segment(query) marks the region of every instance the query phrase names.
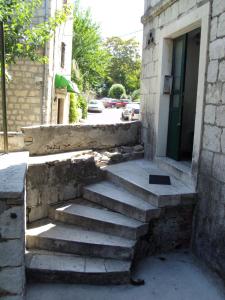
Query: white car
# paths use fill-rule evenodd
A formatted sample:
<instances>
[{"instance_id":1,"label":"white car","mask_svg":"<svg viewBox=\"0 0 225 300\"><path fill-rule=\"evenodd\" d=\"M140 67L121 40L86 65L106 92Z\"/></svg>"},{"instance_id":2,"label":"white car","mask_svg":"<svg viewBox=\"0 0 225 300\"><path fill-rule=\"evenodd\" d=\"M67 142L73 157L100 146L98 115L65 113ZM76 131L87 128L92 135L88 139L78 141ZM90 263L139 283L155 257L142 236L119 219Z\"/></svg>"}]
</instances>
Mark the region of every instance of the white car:
<instances>
[{"instance_id":1,"label":"white car","mask_svg":"<svg viewBox=\"0 0 225 300\"><path fill-rule=\"evenodd\" d=\"M122 119L125 120L134 120L139 119L140 107L140 105L136 103L130 103L132 104L127 104L125 108L123 109L122 114Z\"/></svg>"},{"instance_id":2,"label":"white car","mask_svg":"<svg viewBox=\"0 0 225 300\"><path fill-rule=\"evenodd\" d=\"M91 100L88 105L88 112L100 112L100 113L104 110L104 106L102 102L97 100Z\"/></svg>"}]
</instances>

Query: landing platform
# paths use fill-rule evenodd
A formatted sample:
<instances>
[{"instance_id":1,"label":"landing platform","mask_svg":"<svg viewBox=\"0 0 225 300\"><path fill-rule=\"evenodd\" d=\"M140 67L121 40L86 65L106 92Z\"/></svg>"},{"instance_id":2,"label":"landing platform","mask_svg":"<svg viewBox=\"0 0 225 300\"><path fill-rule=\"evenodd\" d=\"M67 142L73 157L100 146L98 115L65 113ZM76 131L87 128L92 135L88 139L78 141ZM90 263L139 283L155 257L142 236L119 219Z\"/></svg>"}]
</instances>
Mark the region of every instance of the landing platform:
<instances>
[{"instance_id":1,"label":"landing platform","mask_svg":"<svg viewBox=\"0 0 225 300\"><path fill-rule=\"evenodd\" d=\"M157 196L186 195L192 195L196 193L193 187L183 183L181 180L179 180L166 171L158 167L156 163L142 159L138 159L140 160L130 161L114 165L107 166L106 169L107 171L121 179L136 185L137 187L142 189ZM171 185L165 185L149 184L149 174L154 175L169 175L171 180Z\"/></svg>"}]
</instances>

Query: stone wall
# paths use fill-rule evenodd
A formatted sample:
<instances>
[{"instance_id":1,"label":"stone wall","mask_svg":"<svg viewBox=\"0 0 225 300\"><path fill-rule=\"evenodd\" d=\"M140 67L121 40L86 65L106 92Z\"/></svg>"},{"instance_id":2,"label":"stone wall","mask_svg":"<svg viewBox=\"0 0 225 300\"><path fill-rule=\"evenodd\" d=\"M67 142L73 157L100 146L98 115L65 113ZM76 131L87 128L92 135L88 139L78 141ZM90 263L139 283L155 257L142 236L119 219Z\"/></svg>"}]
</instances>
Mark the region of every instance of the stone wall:
<instances>
[{"instance_id":1,"label":"stone wall","mask_svg":"<svg viewBox=\"0 0 225 300\"><path fill-rule=\"evenodd\" d=\"M10 152L19 151L23 150L24 148L24 138L22 133L16 132L8 132L8 147ZM4 137L3 132L0 132L0 153L3 153L4 151Z\"/></svg>"},{"instance_id":2,"label":"stone wall","mask_svg":"<svg viewBox=\"0 0 225 300\"><path fill-rule=\"evenodd\" d=\"M48 57L48 63L44 64L33 62L29 60L17 60L16 64L9 66L9 74L11 75L12 79L7 86L7 101L8 123L8 130L13 131L20 131L22 126L28 126L42 124L57 123L57 101L54 102L55 94L54 82L55 74L60 74L65 75L69 80L71 76L72 38L72 25L73 21L71 16L69 16L67 22L57 28L53 37L39 53ZM54 17L56 11L62 9L63 1L61 0L43 0L42 6L37 10L33 22L34 24L42 22L48 19L49 16ZM69 116L69 94L65 95L63 118L63 123L67 124ZM65 67L61 68L61 43L64 42L66 46L65 59ZM2 131L2 121L1 104L0 107L0 131Z\"/></svg>"},{"instance_id":3,"label":"stone wall","mask_svg":"<svg viewBox=\"0 0 225 300\"><path fill-rule=\"evenodd\" d=\"M151 221L150 221L148 234L142 237L138 247L141 247L139 254L149 256L159 254L166 253L175 249L187 249L191 246L192 230L192 226L194 207L193 205L186 205L188 206L167 207L162 209L160 217ZM144 258L142 256L141 255L140 259Z\"/></svg>"},{"instance_id":4,"label":"stone wall","mask_svg":"<svg viewBox=\"0 0 225 300\"><path fill-rule=\"evenodd\" d=\"M174 24L180 19L189 13L204 5L207 1L193 0L162 0L160 1L156 0L148 1L150 0L145 0L145 9L146 7L145 15L141 18L144 25L143 44L142 66L141 85L141 117L143 128L143 141L145 145L145 153L147 158L152 159L154 158L156 151L156 133L158 132L158 128L156 128L156 121L158 117L158 104L157 102L159 98L159 79L161 80L159 73L159 67L161 60L159 56L159 46L160 34L167 25ZM148 37L151 29L154 29L154 42L148 45ZM166 62L164 68L168 68L168 63ZM164 122L167 122L165 117ZM176 25L174 28L176 32Z\"/></svg>"},{"instance_id":5,"label":"stone wall","mask_svg":"<svg viewBox=\"0 0 225 300\"><path fill-rule=\"evenodd\" d=\"M96 164L93 156L87 154L82 157L71 156L69 157L58 157L50 161L44 157L37 160L33 159L30 161L27 174L27 183L26 187L27 197L27 218L28 222L32 222L44 218L48 216L48 209L50 205L55 204L81 196L83 186L100 180L104 177L104 174Z\"/></svg>"},{"instance_id":6,"label":"stone wall","mask_svg":"<svg viewBox=\"0 0 225 300\"><path fill-rule=\"evenodd\" d=\"M0 156L0 255L0 296L4 299L24 299L25 281L25 262L24 264L25 249L25 195L24 191L26 170L27 166L28 154L23 152L24 153L19 153Z\"/></svg>"},{"instance_id":7,"label":"stone wall","mask_svg":"<svg viewBox=\"0 0 225 300\"><path fill-rule=\"evenodd\" d=\"M224 240L225 230L225 174L225 74L225 0L219 0L206 1L196 0L173 0L155 1L156 6L152 8L148 9L151 1L146 0L146 14L142 19L144 23L144 31L142 81L142 111L143 133L143 140L145 144L145 151L148 158L154 158L156 151L156 139L157 129L155 124L158 117L157 104L156 102L159 97L156 87L159 86L159 63L161 58L159 56L159 33L167 25L171 25L170 30L174 24L174 32L176 32L179 19L183 16L190 12L194 12L198 8L207 3L210 3L210 25L209 23L210 34L208 38L207 73L205 77L205 81L200 83L205 85L200 92L204 92L204 102L201 107L197 107L197 113L203 109L203 132L199 138L201 143L200 156L199 161L194 161L194 165L198 162L197 172L198 176L197 187L199 194L198 204L195 210L195 218L193 230L193 248L196 254L203 259L225 279L225 256L224 252L225 244ZM151 29L155 29L155 43L147 47L147 37ZM202 125L198 120L198 126Z\"/></svg>"},{"instance_id":8,"label":"stone wall","mask_svg":"<svg viewBox=\"0 0 225 300\"><path fill-rule=\"evenodd\" d=\"M212 3L212 13L208 65L208 70L206 84L205 109L204 114L204 130L202 142L202 149L200 159L201 160L198 188L199 192L199 199L195 219L195 233L193 239L193 243L195 251L201 258L204 258L225 280L225 242L224 238L225 234L225 1L221 0L214 0Z\"/></svg>"},{"instance_id":9,"label":"stone wall","mask_svg":"<svg viewBox=\"0 0 225 300\"><path fill-rule=\"evenodd\" d=\"M113 124L101 125L77 125L39 126L23 128L22 130L24 134L25 142L25 149L30 152L30 155L41 155L57 153L69 151L74 151L86 149L104 149L124 145L134 145L139 144L141 137L141 122L134 122Z\"/></svg>"}]
</instances>

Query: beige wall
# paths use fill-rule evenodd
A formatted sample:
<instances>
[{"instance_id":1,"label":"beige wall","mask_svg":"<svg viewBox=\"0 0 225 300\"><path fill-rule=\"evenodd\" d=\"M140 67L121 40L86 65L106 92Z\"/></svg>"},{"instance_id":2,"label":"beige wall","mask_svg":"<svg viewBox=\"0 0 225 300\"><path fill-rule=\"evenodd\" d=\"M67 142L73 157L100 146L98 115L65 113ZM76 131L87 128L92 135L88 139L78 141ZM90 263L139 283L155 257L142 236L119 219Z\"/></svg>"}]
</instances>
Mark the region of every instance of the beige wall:
<instances>
[{"instance_id":1,"label":"beige wall","mask_svg":"<svg viewBox=\"0 0 225 300\"><path fill-rule=\"evenodd\" d=\"M48 58L48 63L43 65L26 60L19 60L16 64L9 67L9 72L12 76L12 79L7 87L7 99L8 103L7 107L8 113L8 129L11 131L19 131L23 125L24 126L43 124L56 123L57 109L56 102L52 102L55 98L54 79L56 73L65 75L69 80L71 76L72 39L72 16L70 16L65 24L62 24L56 31L54 36L42 51ZM36 23L44 21L49 16L53 17L56 11L62 9L63 0L44 0L42 6L37 12L33 22ZM65 95L64 116L63 122L64 124L68 123L69 109L69 96ZM65 62L65 67L61 69L61 44L63 41L66 45ZM1 106L0 109L0 132L2 129L2 121Z\"/></svg>"}]
</instances>

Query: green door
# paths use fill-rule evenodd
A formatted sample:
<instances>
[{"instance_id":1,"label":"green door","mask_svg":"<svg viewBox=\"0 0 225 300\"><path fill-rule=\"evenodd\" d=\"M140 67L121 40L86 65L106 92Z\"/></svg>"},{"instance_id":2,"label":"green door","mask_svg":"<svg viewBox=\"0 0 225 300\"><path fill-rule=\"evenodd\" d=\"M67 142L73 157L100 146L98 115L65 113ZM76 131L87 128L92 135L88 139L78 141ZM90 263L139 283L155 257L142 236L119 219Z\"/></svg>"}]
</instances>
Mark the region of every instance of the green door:
<instances>
[{"instance_id":1,"label":"green door","mask_svg":"<svg viewBox=\"0 0 225 300\"><path fill-rule=\"evenodd\" d=\"M173 84L170 102L168 134L167 147L167 156L173 159L178 160L180 159L180 151L181 133L182 115L182 111L184 91L185 66L186 64L186 46L187 34L174 40L173 51L173 65L172 70L173 80Z\"/></svg>"}]
</instances>

